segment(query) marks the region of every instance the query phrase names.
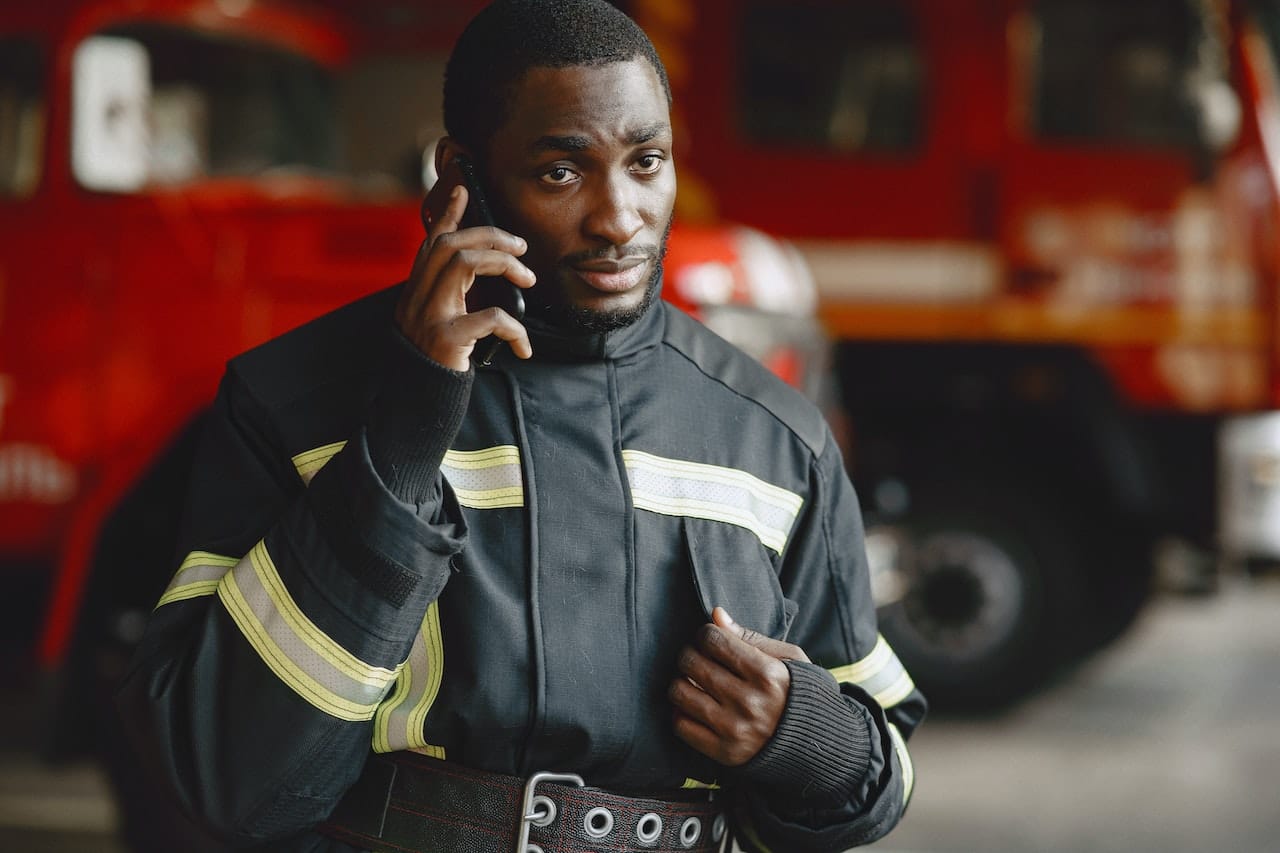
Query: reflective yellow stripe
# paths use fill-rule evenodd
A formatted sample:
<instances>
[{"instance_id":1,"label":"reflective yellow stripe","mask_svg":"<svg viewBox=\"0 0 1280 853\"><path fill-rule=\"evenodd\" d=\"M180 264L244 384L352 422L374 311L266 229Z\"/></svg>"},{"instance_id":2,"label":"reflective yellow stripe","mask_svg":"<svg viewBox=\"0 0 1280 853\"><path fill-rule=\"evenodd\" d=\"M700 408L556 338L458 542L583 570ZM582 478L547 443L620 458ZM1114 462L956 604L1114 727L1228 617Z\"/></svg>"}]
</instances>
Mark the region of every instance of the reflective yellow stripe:
<instances>
[{"instance_id":1,"label":"reflective yellow stripe","mask_svg":"<svg viewBox=\"0 0 1280 853\"><path fill-rule=\"evenodd\" d=\"M512 445L503 445L474 451L448 450L440 467L461 505L477 509L493 509L507 507L522 507L524 503L523 481L518 448Z\"/></svg>"},{"instance_id":2,"label":"reflective yellow stripe","mask_svg":"<svg viewBox=\"0 0 1280 853\"><path fill-rule=\"evenodd\" d=\"M220 578L216 580L199 581L177 586L171 586L162 596L156 605L156 608L176 602L214 594L217 589Z\"/></svg>"},{"instance_id":3,"label":"reflective yellow stripe","mask_svg":"<svg viewBox=\"0 0 1280 853\"><path fill-rule=\"evenodd\" d=\"M512 445L502 445L474 451L447 451L441 467L461 505L479 509L489 509L524 506L524 494L519 449ZM318 471L345 447L346 441L339 441L309 450L292 457L292 462L303 482L308 484Z\"/></svg>"},{"instance_id":4,"label":"reflective yellow stripe","mask_svg":"<svg viewBox=\"0 0 1280 853\"><path fill-rule=\"evenodd\" d=\"M347 721L367 720L373 717L379 703L399 672L365 663L327 636L301 611L284 586L264 544L260 542L219 583L217 593L236 625L273 673L309 703L328 714Z\"/></svg>"},{"instance_id":5,"label":"reflective yellow stripe","mask_svg":"<svg viewBox=\"0 0 1280 853\"><path fill-rule=\"evenodd\" d=\"M393 716L408 697L413 685L414 659L418 651L418 639L415 643L391 693L377 708L374 718L374 729L372 745L373 750L378 753L385 753L405 747L391 745L390 726Z\"/></svg>"},{"instance_id":6,"label":"reflective yellow stripe","mask_svg":"<svg viewBox=\"0 0 1280 853\"><path fill-rule=\"evenodd\" d=\"M422 747L408 750L431 758L442 760L446 760L446 751L444 747L440 746L427 745Z\"/></svg>"},{"instance_id":7,"label":"reflective yellow stripe","mask_svg":"<svg viewBox=\"0 0 1280 853\"><path fill-rule=\"evenodd\" d=\"M237 558L204 551L193 551L186 557L157 603L156 608L175 602L212 594L216 591L218 583L225 574L238 562Z\"/></svg>"},{"instance_id":8,"label":"reflective yellow stripe","mask_svg":"<svg viewBox=\"0 0 1280 853\"><path fill-rule=\"evenodd\" d=\"M292 461L299 475L305 483L309 483L316 473L322 468L340 451L345 447L346 441L339 441L309 450L292 457Z\"/></svg>"},{"instance_id":9,"label":"reflective yellow stripe","mask_svg":"<svg viewBox=\"0 0 1280 853\"><path fill-rule=\"evenodd\" d=\"M419 632L407 659L399 674L396 686L390 697L380 705L375 716L373 746L375 752L388 752L400 750L429 750L423 754L440 753L434 757L443 757L443 749L429 744L422 738L426 717L438 694L442 678L444 661L442 635L438 600L428 607Z\"/></svg>"},{"instance_id":10,"label":"reflective yellow stripe","mask_svg":"<svg viewBox=\"0 0 1280 853\"><path fill-rule=\"evenodd\" d=\"M754 533L767 548L781 553L804 500L801 496L766 482L744 471L707 464L665 458L637 450L624 450L622 454L630 481L633 503L636 508L666 515L699 518L727 523L742 527Z\"/></svg>"},{"instance_id":11,"label":"reflective yellow stripe","mask_svg":"<svg viewBox=\"0 0 1280 853\"><path fill-rule=\"evenodd\" d=\"M856 684L872 696L881 707L888 708L902 701L916 689L913 681L883 636L878 635L876 644L871 653L858 662L829 670L837 681Z\"/></svg>"},{"instance_id":12,"label":"reflective yellow stripe","mask_svg":"<svg viewBox=\"0 0 1280 853\"><path fill-rule=\"evenodd\" d=\"M686 778L681 787L684 789L698 789L717 790L721 788L718 783L714 782L707 783L693 778Z\"/></svg>"},{"instance_id":13,"label":"reflective yellow stripe","mask_svg":"<svg viewBox=\"0 0 1280 853\"><path fill-rule=\"evenodd\" d=\"M903 779L903 808L905 808L911 797L914 785L914 767L904 739L896 724L889 723L889 730L896 754L902 769Z\"/></svg>"},{"instance_id":14,"label":"reflective yellow stripe","mask_svg":"<svg viewBox=\"0 0 1280 853\"><path fill-rule=\"evenodd\" d=\"M463 470L482 470L510 464L519 465L520 459L518 447L511 445L500 445L494 447L471 451L450 450L446 452L445 464L452 468Z\"/></svg>"}]
</instances>

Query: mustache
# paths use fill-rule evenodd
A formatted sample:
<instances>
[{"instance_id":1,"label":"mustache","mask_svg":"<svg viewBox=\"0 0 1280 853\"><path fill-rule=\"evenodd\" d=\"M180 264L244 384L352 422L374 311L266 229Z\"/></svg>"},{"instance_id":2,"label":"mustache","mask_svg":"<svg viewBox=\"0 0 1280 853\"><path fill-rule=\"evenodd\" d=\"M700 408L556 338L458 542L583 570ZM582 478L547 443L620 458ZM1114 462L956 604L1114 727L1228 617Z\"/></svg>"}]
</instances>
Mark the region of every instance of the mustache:
<instances>
[{"instance_id":1,"label":"mustache","mask_svg":"<svg viewBox=\"0 0 1280 853\"><path fill-rule=\"evenodd\" d=\"M651 260L661 259L666 253L665 247L657 244L629 244L622 246L605 246L564 256L559 261L559 266L573 266L586 262L603 260L612 261L619 261L639 257Z\"/></svg>"}]
</instances>

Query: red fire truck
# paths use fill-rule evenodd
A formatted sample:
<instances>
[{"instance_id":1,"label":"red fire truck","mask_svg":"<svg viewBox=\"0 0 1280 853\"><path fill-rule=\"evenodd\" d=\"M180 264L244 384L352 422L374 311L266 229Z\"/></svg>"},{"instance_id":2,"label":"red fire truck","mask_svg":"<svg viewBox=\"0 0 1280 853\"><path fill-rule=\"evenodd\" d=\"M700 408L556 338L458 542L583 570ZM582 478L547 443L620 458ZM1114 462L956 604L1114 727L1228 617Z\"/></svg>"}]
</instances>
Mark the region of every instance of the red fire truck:
<instances>
[{"instance_id":1,"label":"red fire truck","mask_svg":"<svg viewBox=\"0 0 1280 853\"><path fill-rule=\"evenodd\" d=\"M371 45L349 21L319 7L244 0L48 0L8 7L0 15L0 569L5 587L4 662L29 654L34 636L39 666L77 698L53 705L81 716L122 661L169 574L185 473L202 408L210 401L226 358L323 312L402 278L423 235L418 218L425 128L438 119L439 69L427 63L428 82L403 77L416 71L365 53ZM677 225L671 239L665 296L747 347L790 382L817 393L824 352L811 280L797 254L757 231L741 227ZM443 6L429 31L444 49L465 19ZM63 738L90 727L52 719L56 747L77 747ZM407 88L420 83L423 99L407 109Z\"/></svg>"},{"instance_id":2,"label":"red fire truck","mask_svg":"<svg viewBox=\"0 0 1280 853\"><path fill-rule=\"evenodd\" d=\"M1277 98L1280 4L1272 0L869 0L857 3L783 0L637 0L630 6L665 55L687 149L680 162L685 215L742 220L796 241L814 271L853 432L848 456L872 528L871 553L893 582L883 588L882 630L934 699L983 702L1013 695L1116 634L1133 618L1150 588L1155 555L1185 567L1227 551L1241 557L1280 555L1280 438L1264 413L1280 404L1280 332L1277 311L1280 115ZM1219 432L1228 456L1218 463Z\"/></svg>"}]
</instances>

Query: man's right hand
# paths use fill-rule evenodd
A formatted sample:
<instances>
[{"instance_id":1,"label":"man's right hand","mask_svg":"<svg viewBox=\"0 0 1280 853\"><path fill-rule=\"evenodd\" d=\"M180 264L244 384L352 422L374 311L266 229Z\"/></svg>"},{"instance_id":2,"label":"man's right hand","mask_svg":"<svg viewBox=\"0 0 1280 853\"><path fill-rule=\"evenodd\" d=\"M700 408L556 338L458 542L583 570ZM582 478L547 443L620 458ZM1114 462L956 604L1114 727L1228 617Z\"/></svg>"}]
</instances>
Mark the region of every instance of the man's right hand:
<instances>
[{"instance_id":1,"label":"man's right hand","mask_svg":"<svg viewBox=\"0 0 1280 853\"><path fill-rule=\"evenodd\" d=\"M470 356L477 342L492 334L507 342L519 358L530 358L532 350L525 327L508 313L496 307L468 314L464 297L478 276L503 276L520 288L532 287L536 280L534 273L518 259L527 251L526 240L495 227L458 228L469 198L464 187L455 188L443 215L432 226L415 259L411 274L395 311L395 321L402 334L422 352L441 365L461 372L470 369Z\"/></svg>"}]
</instances>

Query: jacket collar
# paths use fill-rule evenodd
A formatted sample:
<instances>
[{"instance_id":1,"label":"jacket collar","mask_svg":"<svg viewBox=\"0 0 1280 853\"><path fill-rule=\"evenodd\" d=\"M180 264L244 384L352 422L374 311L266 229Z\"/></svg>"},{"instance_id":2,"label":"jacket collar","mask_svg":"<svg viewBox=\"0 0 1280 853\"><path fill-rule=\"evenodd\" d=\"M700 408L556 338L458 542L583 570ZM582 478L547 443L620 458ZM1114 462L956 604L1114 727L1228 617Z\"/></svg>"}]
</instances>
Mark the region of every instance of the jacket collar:
<instances>
[{"instance_id":1,"label":"jacket collar","mask_svg":"<svg viewBox=\"0 0 1280 853\"><path fill-rule=\"evenodd\" d=\"M637 354L658 344L663 339L666 305L659 296L645 313L630 325L605 333L577 334L565 332L537 318L526 318L524 323L528 331L535 361L581 362L615 360ZM496 362L517 361L505 346Z\"/></svg>"}]
</instances>

